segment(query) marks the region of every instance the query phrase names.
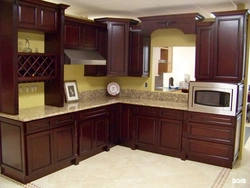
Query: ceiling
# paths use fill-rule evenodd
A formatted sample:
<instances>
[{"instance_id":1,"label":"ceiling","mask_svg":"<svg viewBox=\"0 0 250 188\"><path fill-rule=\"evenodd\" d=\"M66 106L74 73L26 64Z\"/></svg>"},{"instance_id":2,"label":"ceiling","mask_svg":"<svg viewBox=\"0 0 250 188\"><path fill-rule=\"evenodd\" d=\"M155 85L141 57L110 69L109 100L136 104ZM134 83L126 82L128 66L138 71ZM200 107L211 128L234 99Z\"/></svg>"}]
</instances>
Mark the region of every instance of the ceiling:
<instances>
[{"instance_id":1,"label":"ceiling","mask_svg":"<svg viewBox=\"0 0 250 188\"><path fill-rule=\"evenodd\" d=\"M73 16L86 19L86 18L91 19L97 18L106 17L127 18L138 19L138 17L151 16L173 14L188 13L192 13L197 12L201 14L207 18L211 18L211 12L223 11L232 10L236 10L238 5L242 6L246 9L250 9L250 0L45 0L54 3L60 3L69 5L71 6L67 8L65 14Z\"/></svg>"}]
</instances>

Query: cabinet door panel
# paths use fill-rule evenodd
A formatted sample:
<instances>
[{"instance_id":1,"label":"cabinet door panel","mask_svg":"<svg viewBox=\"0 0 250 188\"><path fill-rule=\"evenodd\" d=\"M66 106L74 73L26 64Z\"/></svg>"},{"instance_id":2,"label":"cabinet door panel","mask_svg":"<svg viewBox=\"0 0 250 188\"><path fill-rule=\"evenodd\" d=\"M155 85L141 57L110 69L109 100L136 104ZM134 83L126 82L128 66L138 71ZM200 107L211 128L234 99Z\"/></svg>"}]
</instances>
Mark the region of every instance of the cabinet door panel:
<instances>
[{"instance_id":1,"label":"cabinet door panel","mask_svg":"<svg viewBox=\"0 0 250 188\"><path fill-rule=\"evenodd\" d=\"M159 147L161 148L165 148L175 150L180 150L181 146L181 139L182 125L182 121L173 120L161 119L159 125Z\"/></svg>"},{"instance_id":2,"label":"cabinet door panel","mask_svg":"<svg viewBox=\"0 0 250 188\"><path fill-rule=\"evenodd\" d=\"M87 120L79 123L79 152L80 154L92 149L93 149L94 131L94 127L92 121L93 120Z\"/></svg>"},{"instance_id":3,"label":"cabinet door panel","mask_svg":"<svg viewBox=\"0 0 250 188\"><path fill-rule=\"evenodd\" d=\"M157 118L141 116L137 116L136 135L136 144L142 144L153 145L151 146L156 145L156 138L157 122Z\"/></svg>"},{"instance_id":4,"label":"cabinet door panel","mask_svg":"<svg viewBox=\"0 0 250 188\"><path fill-rule=\"evenodd\" d=\"M55 144L54 142L55 156L55 162L59 162L66 159L74 157L75 153L74 148L74 127L75 126L72 125L68 126L60 128L54 130L54 136Z\"/></svg>"},{"instance_id":5,"label":"cabinet door panel","mask_svg":"<svg viewBox=\"0 0 250 188\"><path fill-rule=\"evenodd\" d=\"M83 48L85 48L95 50L97 50L98 46L97 43L98 45L98 32L97 28L89 26L83 26L82 31L83 29L83 40L82 38Z\"/></svg>"},{"instance_id":6,"label":"cabinet door panel","mask_svg":"<svg viewBox=\"0 0 250 188\"><path fill-rule=\"evenodd\" d=\"M28 28L37 28L38 26L38 18L37 20L38 13L38 9L34 5L23 3L20 2L19 5L18 9L18 13L19 21L18 19L19 25L17 26Z\"/></svg>"},{"instance_id":7,"label":"cabinet door panel","mask_svg":"<svg viewBox=\"0 0 250 188\"><path fill-rule=\"evenodd\" d=\"M45 29L43 30L48 30L52 31L57 29L57 10L55 9L45 8L41 8L40 13L40 28Z\"/></svg>"},{"instance_id":8,"label":"cabinet door panel","mask_svg":"<svg viewBox=\"0 0 250 188\"><path fill-rule=\"evenodd\" d=\"M52 131L45 131L43 132L34 134L27 136L27 142L28 168L28 172L29 174L45 170L52 167L53 163L53 156L54 154L52 146L53 140L52 135Z\"/></svg>"},{"instance_id":9,"label":"cabinet door panel","mask_svg":"<svg viewBox=\"0 0 250 188\"><path fill-rule=\"evenodd\" d=\"M107 138L108 134L108 131L107 118L105 115L104 117L99 119L95 120L95 127L96 131L95 136L95 146L98 147L102 146L106 144L107 144L108 136Z\"/></svg>"},{"instance_id":10,"label":"cabinet door panel","mask_svg":"<svg viewBox=\"0 0 250 188\"><path fill-rule=\"evenodd\" d=\"M67 47L78 47L76 48L80 47L80 27L79 25L75 25L65 24L65 29L64 42L64 46Z\"/></svg>"}]
</instances>

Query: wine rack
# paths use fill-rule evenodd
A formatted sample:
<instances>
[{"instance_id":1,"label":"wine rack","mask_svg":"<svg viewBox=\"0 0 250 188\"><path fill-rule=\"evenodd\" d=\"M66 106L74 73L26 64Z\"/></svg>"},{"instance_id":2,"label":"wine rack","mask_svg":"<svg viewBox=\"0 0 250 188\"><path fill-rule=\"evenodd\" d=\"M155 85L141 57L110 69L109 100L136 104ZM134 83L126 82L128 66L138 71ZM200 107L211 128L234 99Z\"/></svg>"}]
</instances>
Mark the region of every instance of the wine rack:
<instances>
[{"instance_id":1,"label":"wine rack","mask_svg":"<svg viewBox=\"0 0 250 188\"><path fill-rule=\"evenodd\" d=\"M18 78L19 82L38 81L52 80L56 78L56 55L52 54L31 53L18 53Z\"/></svg>"}]
</instances>

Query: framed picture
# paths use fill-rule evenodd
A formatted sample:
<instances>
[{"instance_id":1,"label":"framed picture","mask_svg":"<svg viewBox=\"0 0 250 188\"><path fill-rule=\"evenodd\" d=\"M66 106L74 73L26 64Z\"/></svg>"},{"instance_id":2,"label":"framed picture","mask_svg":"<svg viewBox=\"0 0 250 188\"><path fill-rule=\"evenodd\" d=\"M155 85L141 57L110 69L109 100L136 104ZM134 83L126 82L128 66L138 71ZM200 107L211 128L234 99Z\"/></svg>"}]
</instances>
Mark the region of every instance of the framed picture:
<instances>
[{"instance_id":1,"label":"framed picture","mask_svg":"<svg viewBox=\"0 0 250 188\"><path fill-rule=\"evenodd\" d=\"M72 81L65 81L64 84L65 94L66 98L66 102L76 101L79 100L77 85L76 81L74 80Z\"/></svg>"}]
</instances>

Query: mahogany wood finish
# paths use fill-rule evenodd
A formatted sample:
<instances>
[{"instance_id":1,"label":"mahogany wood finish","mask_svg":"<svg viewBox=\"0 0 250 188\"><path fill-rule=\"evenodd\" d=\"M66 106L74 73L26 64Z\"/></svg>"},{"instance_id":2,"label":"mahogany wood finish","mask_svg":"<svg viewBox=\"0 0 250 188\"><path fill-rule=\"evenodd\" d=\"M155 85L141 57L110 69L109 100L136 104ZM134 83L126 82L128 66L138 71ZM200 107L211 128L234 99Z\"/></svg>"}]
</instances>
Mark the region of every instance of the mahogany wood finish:
<instances>
[{"instance_id":1,"label":"mahogany wood finish","mask_svg":"<svg viewBox=\"0 0 250 188\"><path fill-rule=\"evenodd\" d=\"M87 158L104 150L108 151L109 150L108 139L109 128L108 123L108 115L107 108L105 107L103 108L97 108L80 112L79 111L78 118L78 122L79 120L78 127L78 143L79 145L78 150L79 160L82 160Z\"/></svg>"},{"instance_id":2,"label":"mahogany wood finish","mask_svg":"<svg viewBox=\"0 0 250 188\"><path fill-rule=\"evenodd\" d=\"M28 122L22 122L10 120L1 117L1 135L2 153L1 170L3 174L23 183L27 183L36 179L42 177L58 170L76 163L77 148L76 143L76 129L75 114L67 114Z\"/></svg>"},{"instance_id":3,"label":"mahogany wood finish","mask_svg":"<svg viewBox=\"0 0 250 188\"><path fill-rule=\"evenodd\" d=\"M179 29L184 32L182 33L189 34L195 34L196 32L196 21L199 20L203 20L204 18L203 16L198 13L188 13L190 14L163 15L157 16L143 17L139 17L140 21L141 19L142 36L146 36L150 37L151 33L156 30L158 29L175 28Z\"/></svg>"},{"instance_id":4,"label":"mahogany wood finish","mask_svg":"<svg viewBox=\"0 0 250 188\"><path fill-rule=\"evenodd\" d=\"M128 66L129 44L129 31L130 25L134 25L138 24L138 21L133 20L129 19L109 18L102 18L98 19L95 19L96 22L106 23L108 28L108 50L107 55L108 53L107 60L107 76L127 76L128 74Z\"/></svg>"},{"instance_id":5,"label":"mahogany wood finish","mask_svg":"<svg viewBox=\"0 0 250 188\"><path fill-rule=\"evenodd\" d=\"M234 82L238 83L244 80L245 65L246 57L246 44L247 18L249 14L249 10L239 10L235 11L217 12L213 13L216 17L214 23L198 23L197 29L196 52L196 65L195 76L197 81L204 81L227 82Z\"/></svg>"},{"instance_id":6,"label":"mahogany wood finish","mask_svg":"<svg viewBox=\"0 0 250 188\"><path fill-rule=\"evenodd\" d=\"M150 37L143 37L141 34L141 29L137 27L132 26L129 33L129 52L128 71L128 76L143 77L148 77L149 75L150 61Z\"/></svg>"},{"instance_id":7,"label":"mahogany wood finish","mask_svg":"<svg viewBox=\"0 0 250 188\"><path fill-rule=\"evenodd\" d=\"M183 133L184 137L183 146L186 150L183 150L182 159L188 159L206 163L211 164L217 165L229 168L232 168L238 156L241 127L241 121L242 115L241 113L236 116L229 116L200 113L188 112L186 117L186 121L184 124L184 129Z\"/></svg>"},{"instance_id":8,"label":"mahogany wood finish","mask_svg":"<svg viewBox=\"0 0 250 188\"><path fill-rule=\"evenodd\" d=\"M109 128L109 146L111 147L117 145L119 140L119 127L120 113L119 108L120 110L120 105L116 105L116 104L114 105L110 105L108 108L108 118L109 124L108 122Z\"/></svg>"},{"instance_id":9,"label":"mahogany wood finish","mask_svg":"<svg viewBox=\"0 0 250 188\"><path fill-rule=\"evenodd\" d=\"M165 109L152 107L140 106L133 106L133 110L134 118L132 121L132 132L134 132L132 140L134 140L135 148L153 152L178 157L182 156L181 155L182 129L183 111L177 110Z\"/></svg>"},{"instance_id":10,"label":"mahogany wood finish","mask_svg":"<svg viewBox=\"0 0 250 188\"><path fill-rule=\"evenodd\" d=\"M64 99L63 92L63 64L64 60L63 51L63 38L64 16L64 10L69 6L61 4L57 5L52 3L42 1L22 0L14 1L4 0L0 2L0 49L1 69L0 80L0 87L5 89L1 92L0 101L0 110L1 112L15 115L19 113L18 98L18 82L24 81L26 82L50 80L52 82L45 82L45 105L59 106L59 107L63 106ZM55 75L51 77L47 77L47 75L40 76L34 75L24 77L17 73L20 73L18 65L18 56L17 31L23 31L45 33L45 53L41 54L41 58L48 54L56 56L56 61L52 66L46 63L42 66L44 70L47 68L55 69Z\"/></svg>"}]
</instances>

